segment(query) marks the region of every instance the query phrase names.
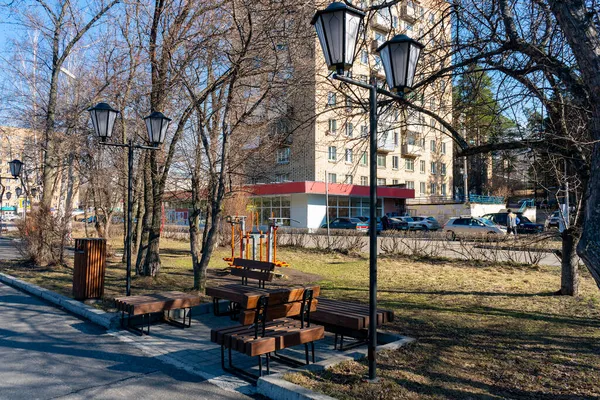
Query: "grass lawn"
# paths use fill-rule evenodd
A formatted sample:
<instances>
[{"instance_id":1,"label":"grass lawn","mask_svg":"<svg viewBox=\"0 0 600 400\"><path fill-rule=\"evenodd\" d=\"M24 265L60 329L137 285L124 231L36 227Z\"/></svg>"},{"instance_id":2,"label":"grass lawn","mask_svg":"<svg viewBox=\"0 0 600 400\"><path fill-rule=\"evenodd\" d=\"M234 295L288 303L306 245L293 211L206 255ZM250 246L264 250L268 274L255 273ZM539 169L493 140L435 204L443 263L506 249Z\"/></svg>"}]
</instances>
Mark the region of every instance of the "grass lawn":
<instances>
[{"instance_id":1,"label":"grass lawn","mask_svg":"<svg viewBox=\"0 0 600 400\"><path fill-rule=\"evenodd\" d=\"M581 296L576 298L552 296L561 283L559 267L527 267L490 265L457 261L422 261L396 257L381 257L379 264L379 306L395 310L396 318L386 329L416 338L418 342L407 348L379 354L380 384L368 384L361 380L366 374L366 362L348 362L324 373L287 375L289 380L341 399L407 399L504 398L579 399L600 398L600 292L586 271L582 271ZM365 257L290 248L278 248L278 258L289 262L293 268L284 270L287 276L277 284L320 282L324 296L366 303L368 298L368 261ZM188 244L171 240L161 240L162 273L156 278L134 277L132 287L133 294L157 290L173 289L190 291L192 286L191 258L186 253ZM7 263L0 270L67 295L71 289L72 269L68 267L39 268ZM112 297L124 294L124 267L114 258L108 265L106 284L107 307ZM213 270L226 267L221 258L228 255L227 249L221 249L214 256L210 266Z\"/></svg>"}]
</instances>

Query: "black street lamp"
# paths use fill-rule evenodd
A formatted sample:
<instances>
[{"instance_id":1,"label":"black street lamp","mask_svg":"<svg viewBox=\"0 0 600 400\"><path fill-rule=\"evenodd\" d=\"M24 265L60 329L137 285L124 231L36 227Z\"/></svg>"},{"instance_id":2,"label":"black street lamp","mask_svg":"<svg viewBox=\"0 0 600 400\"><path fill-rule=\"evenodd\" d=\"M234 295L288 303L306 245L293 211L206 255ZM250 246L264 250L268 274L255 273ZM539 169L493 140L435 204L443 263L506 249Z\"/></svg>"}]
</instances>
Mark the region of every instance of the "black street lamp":
<instances>
[{"instance_id":1,"label":"black street lamp","mask_svg":"<svg viewBox=\"0 0 600 400\"><path fill-rule=\"evenodd\" d=\"M153 112L148 116L144 118L145 119L149 142L153 146L147 146L134 144L132 138L126 143L110 143L105 140L111 137L117 115L121 112L114 109L106 103L100 103L89 109L92 122L95 132L100 139L100 143L104 145L120 147L126 147L128 150L128 184L127 207L127 229L125 243L125 248L127 264L126 269L126 295L130 297L131 291L131 268L132 258L131 249L132 245L133 185L133 169L134 149L158 150L160 145L164 142L168 126L171 120L159 112Z\"/></svg>"},{"instance_id":2,"label":"black street lamp","mask_svg":"<svg viewBox=\"0 0 600 400\"><path fill-rule=\"evenodd\" d=\"M23 164L20 160L16 159L14 159L8 163L9 165L10 171L13 178L13 179L17 179L21 174L21 172Z\"/></svg>"},{"instance_id":3,"label":"black street lamp","mask_svg":"<svg viewBox=\"0 0 600 400\"><path fill-rule=\"evenodd\" d=\"M404 35L396 36L379 47L380 54L388 85L396 94L378 87L376 76L371 76L369 84L357 81L344 76L344 72L352 67L357 40L364 13L339 2L334 2L325 9L316 13L311 22L315 27L328 68L336 72L331 76L337 80L369 90L369 106L370 136L369 140L370 168L370 178L369 270L369 303L368 352L369 380L376 381L377 311L377 230L376 217L377 195L377 106L377 93L382 94L393 100L404 101L404 91L412 86L417 64L423 45Z\"/></svg>"}]
</instances>

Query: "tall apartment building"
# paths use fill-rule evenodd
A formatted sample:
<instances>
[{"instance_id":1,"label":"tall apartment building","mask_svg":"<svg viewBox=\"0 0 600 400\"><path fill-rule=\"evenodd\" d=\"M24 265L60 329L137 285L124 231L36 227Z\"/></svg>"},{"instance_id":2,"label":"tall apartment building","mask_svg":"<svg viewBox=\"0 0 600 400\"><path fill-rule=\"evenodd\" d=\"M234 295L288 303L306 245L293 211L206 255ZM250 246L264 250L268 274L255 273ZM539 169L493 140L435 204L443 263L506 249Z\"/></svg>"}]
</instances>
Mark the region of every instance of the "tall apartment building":
<instances>
[{"instance_id":1,"label":"tall apartment building","mask_svg":"<svg viewBox=\"0 0 600 400\"><path fill-rule=\"evenodd\" d=\"M11 175L8 163L14 159L18 159L24 162L23 157L29 144L33 137L33 131L21 128L7 127L0 127L0 174L3 178L2 183L4 191L1 201L1 213L21 213L24 207L28 204L21 180L10 179ZM24 177L26 184L30 182L32 177ZM17 188L21 188L22 192L21 196L17 196Z\"/></svg>"},{"instance_id":2,"label":"tall apartment building","mask_svg":"<svg viewBox=\"0 0 600 400\"><path fill-rule=\"evenodd\" d=\"M296 71L307 71L311 78L287 100L292 106L289 114L270 118L269 136L284 137L272 154L272 158L262 162L262 169L254 165L247 173L252 191L252 208L258 212L263 223L271 216L289 218L292 226L316 228L325 222L326 211L330 218L369 215L368 102L368 92L331 80L317 39L314 34L306 52L291 53L289 61ZM377 157L378 215L405 213L407 202L452 196L452 142L433 119L415 112L387 104L380 107ZM404 33L421 41L426 46L421 56L415 83L448 62L446 44L450 42L450 21L441 21L443 1L405 1L381 10L371 17L361 35L354 64L349 74L355 79L366 81L373 75L384 88L385 77L381 61L374 48L396 34ZM436 112L451 123L452 93L450 77L417 89L408 95L417 104ZM366 1L357 5L362 8L369 6ZM326 205L326 189L330 195ZM308 25L308 21L297 21Z\"/></svg>"}]
</instances>

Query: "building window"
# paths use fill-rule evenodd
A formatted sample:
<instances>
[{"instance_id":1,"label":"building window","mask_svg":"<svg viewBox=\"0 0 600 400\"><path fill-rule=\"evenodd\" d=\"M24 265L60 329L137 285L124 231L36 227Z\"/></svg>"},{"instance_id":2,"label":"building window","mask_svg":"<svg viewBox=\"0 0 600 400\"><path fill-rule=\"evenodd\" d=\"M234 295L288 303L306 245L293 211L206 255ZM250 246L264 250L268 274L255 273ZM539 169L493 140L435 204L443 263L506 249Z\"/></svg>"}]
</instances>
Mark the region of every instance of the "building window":
<instances>
[{"instance_id":1,"label":"building window","mask_svg":"<svg viewBox=\"0 0 600 400\"><path fill-rule=\"evenodd\" d=\"M386 166L386 156L382 154L377 154L377 166L381 168L385 168Z\"/></svg>"},{"instance_id":2,"label":"building window","mask_svg":"<svg viewBox=\"0 0 600 400\"><path fill-rule=\"evenodd\" d=\"M406 188L410 189L414 189L414 181L406 181L405 184L406 184Z\"/></svg>"},{"instance_id":3,"label":"building window","mask_svg":"<svg viewBox=\"0 0 600 400\"><path fill-rule=\"evenodd\" d=\"M412 159L406 159L405 162L405 169L408 171L414 171L414 160Z\"/></svg>"},{"instance_id":4,"label":"building window","mask_svg":"<svg viewBox=\"0 0 600 400\"><path fill-rule=\"evenodd\" d=\"M394 145L395 146L397 147L399 144L399 136L398 132L394 131L393 133Z\"/></svg>"},{"instance_id":5,"label":"building window","mask_svg":"<svg viewBox=\"0 0 600 400\"><path fill-rule=\"evenodd\" d=\"M281 148L277 149L276 158L277 163L280 164L286 164L290 162L290 148L288 147L283 147L285 148Z\"/></svg>"},{"instance_id":6,"label":"building window","mask_svg":"<svg viewBox=\"0 0 600 400\"><path fill-rule=\"evenodd\" d=\"M348 96L346 96L345 101L345 103L347 111L351 111L353 107L353 103L351 98Z\"/></svg>"},{"instance_id":7,"label":"building window","mask_svg":"<svg viewBox=\"0 0 600 400\"><path fill-rule=\"evenodd\" d=\"M441 163L440 168L441 175L446 175L446 165L445 163Z\"/></svg>"},{"instance_id":8,"label":"building window","mask_svg":"<svg viewBox=\"0 0 600 400\"><path fill-rule=\"evenodd\" d=\"M353 135L353 128L354 128L352 123L346 123L346 136L348 137L352 137Z\"/></svg>"},{"instance_id":9,"label":"building window","mask_svg":"<svg viewBox=\"0 0 600 400\"><path fill-rule=\"evenodd\" d=\"M252 208L258 216L257 224L264 225L269 223L269 218L273 217L280 218L284 218L282 223L289 226L290 222L290 213L291 197L289 196L262 197L258 197L249 199L249 202Z\"/></svg>"},{"instance_id":10,"label":"building window","mask_svg":"<svg viewBox=\"0 0 600 400\"><path fill-rule=\"evenodd\" d=\"M413 25L409 24L406 24L406 31L411 32L413 31Z\"/></svg>"},{"instance_id":11,"label":"building window","mask_svg":"<svg viewBox=\"0 0 600 400\"><path fill-rule=\"evenodd\" d=\"M384 34L379 32L375 32L375 39L377 42L379 47L380 46L386 41L386 38Z\"/></svg>"},{"instance_id":12,"label":"building window","mask_svg":"<svg viewBox=\"0 0 600 400\"><path fill-rule=\"evenodd\" d=\"M446 144L447 143L443 142L441 144L441 152L442 154L446 154Z\"/></svg>"},{"instance_id":13,"label":"building window","mask_svg":"<svg viewBox=\"0 0 600 400\"><path fill-rule=\"evenodd\" d=\"M361 137L367 137L368 135L368 130L366 125L362 125L361 128Z\"/></svg>"},{"instance_id":14,"label":"building window","mask_svg":"<svg viewBox=\"0 0 600 400\"><path fill-rule=\"evenodd\" d=\"M345 149L345 162L348 163L352 163L353 161L353 156L352 149Z\"/></svg>"},{"instance_id":15,"label":"building window","mask_svg":"<svg viewBox=\"0 0 600 400\"><path fill-rule=\"evenodd\" d=\"M362 50L361 55L361 59L360 59L362 64L368 64L368 52L366 50Z\"/></svg>"},{"instance_id":16,"label":"building window","mask_svg":"<svg viewBox=\"0 0 600 400\"><path fill-rule=\"evenodd\" d=\"M392 156L392 168L396 170L399 168L399 157L397 156Z\"/></svg>"},{"instance_id":17,"label":"building window","mask_svg":"<svg viewBox=\"0 0 600 400\"><path fill-rule=\"evenodd\" d=\"M368 156L366 151L365 150L362 154L361 159L361 164L363 165L367 165L368 163Z\"/></svg>"},{"instance_id":18,"label":"building window","mask_svg":"<svg viewBox=\"0 0 600 400\"><path fill-rule=\"evenodd\" d=\"M283 182L290 181L290 174L288 173L284 173L286 174L277 174L276 177L276 182L280 183Z\"/></svg>"},{"instance_id":19,"label":"building window","mask_svg":"<svg viewBox=\"0 0 600 400\"><path fill-rule=\"evenodd\" d=\"M424 182L420 182L420 193L421 195L425 195L426 193L426 183Z\"/></svg>"},{"instance_id":20,"label":"building window","mask_svg":"<svg viewBox=\"0 0 600 400\"><path fill-rule=\"evenodd\" d=\"M422 138L421 141L420 147L424 149L425 147L425 138Z\"/></svg>"},{"instance_id":21,"label":"building window","mask_svg":"<svg viewBox=\"0 0 600 400\"><path fill-rule=\"evenodd\" d=\"M328 160L331 161L336 161L337 159L337 148L334 146L329 146L328 149Z\"/></svg>"},{"instance_id":22,"label":"building window","mask_svg":"<svg viewBox=\"0 0 600 400\"><path fill-rule=\"evenodd\" d=\"M430 194L432 195L436 195L437 193L437 184L435 183L431 183L430 186Z\"/></svg>"},{"instance_id":23,"label":"building window","mask_svg":"<svg viewBox=\"0 0 600 400\"><path fill-rule=\"evenodd\" d=\"M360 180L360 184L363 186L367 186L369 185L368 181L368 177L366 176L361 176Z\"/></svg>"},{"instance_id":24,"label":"building window","mask_svg":"<svg viewBox=\"0 0 600 400\"><path fill-rule=\"evenodd\" d=\"M329 119L329 131L331 134L335 134L337 131L337 120L333 119Z\"/></svg>"},{"instance_id":25,"label":"building window","mask_svg":"<svg viewBox=\"0 0 600 400\"><path fill-rule=\"evenodd\" d=\"M327 105L332 106L336 104L336 93L332 92L328 92L328 94Z\"/></svg>"},{"instance_id":26,"label":"building window","mask_svg":"<svg viewBox=\"0 0 600 400\"><path fill-rule=\"evenodd\" d=\"M385 186L386 184L386 179L384 178L377 178L377 186Z\"/></svg>"},{"instance_id":27,"label":"building window","mask_svg":"<svg viewBox=\"0 0 600 400\"><path fill-rule=\"evenodd\" d=\"M393 179L392 183L393 185L397 185L399 184L399 180L397 179Z\"/></svg>"},{"instance_id":28,"label":"building window","mask_svg":"<svg viewBox=\"0 0 600 400\"><path fill-rule=\"evenodd\" d=\"M397 29L399 24L399 20L397 16L393 16L392 20L392 24L394 29Z\"/></svg>"},{"instance_id":29,"label":"building window","mask_svg":"<svg viewBox=\"0 0 600 400\"><path fill-rule=\"evenodd\" d=\"M378 71L382 68L382 64L380 56L375 56L374 59L374 66L373 68Z\"/></svg>"},{"instance_id":30,"label":"building window","mask_svg":"<svg viewBox=\"0 0 600 400\"><path fill-rule=\"evenodd\" d=\"M431 162L431 172L432 174L436 174L437 172L437 163L435 162Z\"/></svg>"},{"instance_id":31,"label":"building window","mask_svg":"<svg viewBox=\"0 0 600 400\"><path fill-rule=\"evenodd\" d=\"M353 182L353 176L351 175L345 175L345 178L344 183L348 184L352 184Z\"/></svg>"},{"instance_id":32,"label":"building window","mask_svg":"<svg viewBox=\"0 0 600 400\"><path fill-rule=\"evenodd\" d=\"M431 140L430 143L430 150L431 152L435 152L436 150L436 142L435 140Z\"/></svg>"},{"instance_id":33,"label":"building window","mask_svg":"<svg viewBox=\"0 0 600 400\"><path fill-rule=\"evenodd\" d=\"M441 184L441 194L442 196L446 196L446 184L444 183L445 184Z\"/></svg>"},{"instance_id":34,"label":"building window","mask_svg":"<svg viewBox=\"0 0 600 400\"><path fill-rule=\"evenodd\" d=\"M328 176L328 182L331 183L337 183L337 175L334 173L329 173Z\"/></svg>"}]
</instances>

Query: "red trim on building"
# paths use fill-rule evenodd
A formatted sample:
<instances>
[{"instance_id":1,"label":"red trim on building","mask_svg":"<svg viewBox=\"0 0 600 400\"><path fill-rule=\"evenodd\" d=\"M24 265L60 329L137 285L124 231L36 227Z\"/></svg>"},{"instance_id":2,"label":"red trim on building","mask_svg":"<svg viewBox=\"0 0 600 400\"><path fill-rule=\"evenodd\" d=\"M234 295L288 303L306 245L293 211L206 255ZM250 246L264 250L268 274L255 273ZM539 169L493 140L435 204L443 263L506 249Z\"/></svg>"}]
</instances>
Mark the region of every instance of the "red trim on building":
<instances>
[{"instance_id":1,"label":"red trim on building","mask_svg":"<svg viewBox=\"0 0 600 400\"><path fill-rule=\"evenodd\" d=\"M325 194L325 182L302 181L300 182L290 182L254 185L248 187L248 189L254 196L280 195L296 193L319 194ZM348 184L328 183L329 195L336 195L365 197L369 197L369 186L364 186ZM379 186L377 189L377 197L392 198L406 199L415 197L415 190L411 189Z\"/></svg>"}]
</instances>

